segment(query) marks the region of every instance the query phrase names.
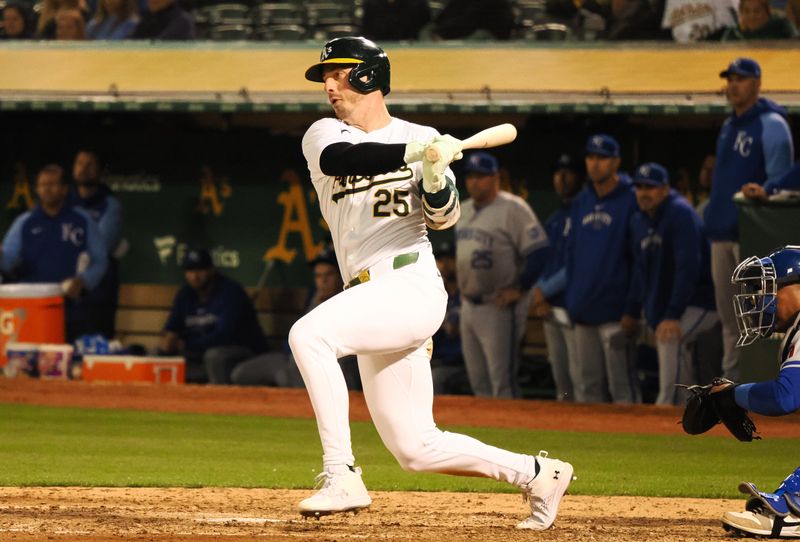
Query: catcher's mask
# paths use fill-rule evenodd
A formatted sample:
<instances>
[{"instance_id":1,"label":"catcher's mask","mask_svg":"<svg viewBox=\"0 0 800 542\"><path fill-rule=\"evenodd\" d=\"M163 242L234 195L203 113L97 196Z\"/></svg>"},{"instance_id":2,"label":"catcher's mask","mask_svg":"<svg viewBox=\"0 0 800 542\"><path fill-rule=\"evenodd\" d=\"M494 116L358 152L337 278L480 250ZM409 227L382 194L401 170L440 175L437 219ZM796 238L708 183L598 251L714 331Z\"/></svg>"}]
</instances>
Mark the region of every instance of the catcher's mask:
<instances>
[{"instance_id":1,"label":"catcher's mask","mask_svg":"<svg viewBox=\"0 0 800 542\"><path fill-rule=\"evenodd\" d=\"M777 303L776 293L781 287L800 282L800 246L788 245L763 258L753 256L740 263L733 272L732 283L740 286L740 293L734 296L734 308L740 335L736 346L746 346L760 337L768 337L775 331Z\"/></svg>"},{"instance_id":2,"label":"catcher's mask","mask_svg":"<svg viewBox=\"0 0 800 542\"><path fill-rule=\"evenodd\" d=\"M358 91L362 93L369 93L376 90L380 90L384 96L390 92L390 64L386 53L373 42L362 37L352 36L346 36L333 39L327 42L323 48L320 57L320 61L306 70L305 77L308 81L323 82L323 67L328 64L353 65L353 69L350 73L348 79L351 85Z\"/></svg>"}]
</instances>

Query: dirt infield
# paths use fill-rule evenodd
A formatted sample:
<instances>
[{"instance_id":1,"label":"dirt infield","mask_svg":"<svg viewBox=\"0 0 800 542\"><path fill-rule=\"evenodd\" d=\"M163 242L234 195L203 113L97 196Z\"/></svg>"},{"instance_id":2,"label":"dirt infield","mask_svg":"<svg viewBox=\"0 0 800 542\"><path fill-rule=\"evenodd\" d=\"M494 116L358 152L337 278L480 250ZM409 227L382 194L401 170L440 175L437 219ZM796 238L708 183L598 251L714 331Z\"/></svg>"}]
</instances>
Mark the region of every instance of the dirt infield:
<instances>
[{"instance_id":1,"label":"dirt infield","mask_svg":"<svg viewBox=\"0 0 800 542\"><path fill-rule=\"evenodd\" d=\"M729 538L720 527L719 519L725 510L742 508L742 500L672 499L566 496L556 527L541 534L512 528L525 514L526 506L516 494L373 492L374 503L368 512L303 521L296 513L293 505L309 492L300 490L231 489L49 488L0 488L0 540L55 540L60 541L143 540L162 541L223 539L227 540L330 541L362 540L415 541L569 541L582 540L619 542L653 540L688 542ZM304 390L254 389L192 386L92 385L80 382L50 382L0 379L0 402L68 406L303 417L313 415ZM491 401L459 397L437 397L436 416L441 425L469 425L608 432L679 433L679 410L648 406L566 405L543 401ZM800 417L792 416L780 419L756 418L761 433L770 437L800 437ZM351 394L352 418L365 421L369 418L361 394Z\"/></svg>"}]
</instances>

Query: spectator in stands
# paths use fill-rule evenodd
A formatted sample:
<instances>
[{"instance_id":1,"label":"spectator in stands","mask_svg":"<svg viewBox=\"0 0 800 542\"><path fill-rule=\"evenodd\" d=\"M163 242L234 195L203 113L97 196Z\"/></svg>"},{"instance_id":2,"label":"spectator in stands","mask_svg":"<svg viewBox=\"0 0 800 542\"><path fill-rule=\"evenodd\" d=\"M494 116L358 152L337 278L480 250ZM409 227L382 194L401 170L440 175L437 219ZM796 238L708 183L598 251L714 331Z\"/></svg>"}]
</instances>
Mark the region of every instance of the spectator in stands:
<instances>
[{"instance_id":1,"label":"spectator in stands","mask_svg":"<svg viewBox=\"0 0 800 542\"><path fill-rule=\"evenodd\" d=\"M738 26L727 29L722 37L723 41L758 40L794 39L798 33L796 28L786 17L776 14L772 14L769 0L741 0L739 6L739 22Z\"/></svg>"},{"instance_id":2,"label":"spectator in stands","mask_svg":"<svg viewBox=\"0 0 800 542\"><path fill-rule=\"evenodd\" d=\"M138 5L136 0L99 0L94 16L87 25L87 38L93 40L120 40L129 38L135 30L139 20L138 13Z\"/></svg>"},{"instance_id":3,"label":"spectator in stands","mask_svg":"<svg viewBox=\"0 0 800 542\"><path fill-rule=\"evenodd\" d=\"M787 19L791 22L798 31L800 31L800 0L788 0L786 8L786 15Z\"/></svg>"},{"instance_id":4,"label":"spectator in stands","mask_svg":"<svg viewBox=\"0 0 800 542\"><path fill-rule=\"evenodd\" d=\"M430 22L431 16L428 0L365 0L363 4L362 31L364 37L374 41L403 40L416 40L419 36L420 30Z\"/></svg>"},{"instance_id":5,"label":"spectator in stands","mask_svg":"<svg viewBox=\"0 0 800 542\"><path fill-rule=\"evenodd\" d=\"M511 3L507 0L449 0L442 10L435 18L432 31L434 39L488 39L509 40L515 27L514 15Z\"/></svg>"},{"instance_id":6,"label":"spectator in stands","mask_svg":"<svg viewBox=\"0 0 800 542\"><path fill-rule=\"evenodd\" d=\"M71 204L81 209L91 216L97 223L107 249L107 269L100 283L95 287L89 290L82 304L86 320L92 322L91 327L108 339L114 338L115 332L115 317L118 305L119 277L118 261L115 255L122 245L122 206L106 184L101 181L100 176L101 167L98 156L94 151L83 149L76 154L73 164L72 176L75 184L70 192L69 200Z\"/></svg>"},{"instance_id":7,"label":"spectator in stands","mask_svg":"<svg viewBox=\"0 0 800 542\"><path fill-rule=\"evenodd\" d=\"M64 41L86 40L85 29L85 24L83 16L80 11L76 9L65 8L59 10L56 16L56 39Z\"/></svg>"},{"instance_id":8,"label":"spectator in stands","mask_svg":"<svg viewBox=\"0 0 800 542\"><path fill-rule=\"evenodd\" d=\"M221 384L230 383L230 375L236 365L267 350L267 343L257 318L253 304L240 284L218 272L208 251L200 249L189 249L182 263L186 283L177 292L161 338L159 354L183 354L186 359L186 382Z\"/></svg>"},{"instance_id":9,"label":"spectator in stands","mask_svg":"<svg viewBox=\"0 0 800 542\"><path fill-rule=\"evenodd\" d=\"M450 243L443 243L434 253L438 269L442 277L448 295L448 299L445 317L441 327L433 336L433 350L431 365L434 389L434 394L470 394L471 390L464 362L459 328L461 303L456 274L455 253L454 246Z\"/></svg>"},{"instance_id":10,"label":"spectator in stands","mask_svg":"<svg viewBox=\"0 0 800 542\"><path fill-rule=\"evenodd\" d=\"M791 167L794 153L792 138L786 119L786 110L775 103L759 96L761 81L761 68L755 60L748 58L737 58L719 76L727 80L726 95L734 110L722 127L717 141L716 158L709 201L704 217L706 231L711 241L712 275L714 281L717 311L722 322L724 355L722 368L725 377L735 381L739 379L738 352L735 346L739 334L731 300L735 292L730 279L734 269L740 260L737 210L732 198L748 181L762 184L777 180Z\"/></svg>"},{"instance_id":11,"label":"spectator in stands","mask_svg":"<svg viewBox=\"0 0 800 542\"><path fill-rule=\"evenodd\" d=\"M658 10L658 3L647 0L611 0L611 15L607 29L606 38L612 40L645 40L664 39L664 34L661 29L662 10Z\"/></svg>"},{"instance_id":12,"label":"spectator in stands","mask_svg":"<svg viewBox=\"0 0 800 542\"><path fill-rule=\"evenodd\" d=\"M687 200L670 188L668 174L664 167L656 163L647 163L639 166L633 179L639 211L633 214L630 224L631 247L634 257L632 287L627 299L625 313L631 320L639 320L643 307L646 323L654 331L659 367L659 392L655 403L659 405L677 405L685 402L685 389L677 388L676 384L693 384L695 371L692 356L693 345L699 334L713 328L717 322L710 269L710 248L700 218Z\"/></svg>"},{"instance_id":13,"label":"spectator in stands","mask_svg":"<svg viewBox=\"0 0 800 542\"><path fill-rule=\"evenodd\" d=\"M77 9L85 19L89 9L85 0L43 0L41 10L39 14L36 29L36 36L40 39L55 39L57 26L56 20L56 16L59 11L63 9Z\"/></svg>"},{"instance_id":14,"label":"spectator in stands","mask_svg":"<svg viewBox=\"0 0 800 542\"><path fill-rule=\"evenodd\" d=\"M631 286L630 278L632 263L628 229L631 215L637 211L636 197L629 175L620 172L620 147L615 138L605 134L595 134L586 143L586 169L589 182L575 198L570 213L571 228L568 240L566 306L569 316L575 327L576 350L579 363L577 378L573 379L575 402L603 402L609 396L616 403L635 403L640 401L640 388L634 372L636 321L623 317L626 297Z\"/></svg>"},{"instance_id":15,"label":"spectator in stands","mask_svg":"<svg viewBox=\"0 0 800 542\"><path fill-rule=\"evenodd\" d=\"M733 0L666 0L662 22L662 28L670 29L675 42L682 43L695 42L714 39L718 40L725 29L736 27L736 6Z\"/></svg>"},{"instance_id":16,"label":"spectator in stands","mask_svg":"<svg viewBox=\"0 0 800 542\"><path fill-rule=\"evenodd\" d=\"M470 197L461 204L461 217L456 225L456 273L461 296L460 331L464 358L471 387L475 395L509 399L519 396L518 379L519 348L526 329L532 286L538 278L550 250L547 236L536 215L525 200L501 189L498 162L494 156L485 152L475 152L465 159L465 183Z\"/></svg>"},{"instance_id":17,"label":"spectator in stands","mask_svg":"<svg viewBox=\"0 0 800 542\"><path fill-rule=\"evenodd\" d=\"M32 13L26 4L11 2L6 4L2 11L2 16L3 30L2 39L32 39L34 26L32 20Z\"/></svg>"},{"instance_id":18,"label":"spectator in stands","mask_svg":"<svg viewBox=\"0 0 800 542\"><path fill-rule=\"evenodd\" d=\"M97 332L83 318L84 311L80 307L85 290L94 288L100 281L106 269L107 263L105 243L94 220L82 210L72 207L67 201L69 189L60 166L52 164L43 167L38 174L36 182L36 192L39 202L33 209L17 217L4 237L2 248L2 270L19 282L44 283L60 283L66 297L65 307L66 337L69 342L84 334Z\"/></svg>"},{"instance_id":19,"label":"spectator in stands","mask_svg":"<svg viewBox=\"0 0 800 542\"><path fill-rule=\"evenodd\" d=\"M133 39L170 40L192 40L195 36L194 22L191 15L181 8L176 0L147 0L149 11L145 13L131 37Z\"/></svg>"},{"instance_id":20,"label":"spectator in stands","mask_svg":"<svg viewBox=\"0 0 800 542\"><path fill-rule=\"evenodd\" d=\"M567 313L565 306L567 243L571 228L570 214L573 200L582 186L578 170L570 155L564 153L558 160L553 176L553 184L554 190L561 203L560 207L546 220L545 229L552 248L539 279L533 289L533 314L542 318L549 362L556 388L556 399L560 401L570 401L574 400L573 383L573 375L577 374L578 368L573 325Z\"/></svg>"},{"instance_id":21,"label":"spectator in stands","mask_svg":"<svg viewBox=\"0 0 800 542\"><path fill-rule=\"evenodd\" d=\"M281 352L270 352L238 364L231 375L231 382L236 385L294 387L304 387L304 383L293 357L287 341ZM312 267L314 278L314 286L311 290L304 309L305 314L343 290L343 284L333 248L329 244L308 264ZM347 356L339 360L348 389L353 390L361 390L361 385L356 356Z\"/></svg>"}]
</instances>

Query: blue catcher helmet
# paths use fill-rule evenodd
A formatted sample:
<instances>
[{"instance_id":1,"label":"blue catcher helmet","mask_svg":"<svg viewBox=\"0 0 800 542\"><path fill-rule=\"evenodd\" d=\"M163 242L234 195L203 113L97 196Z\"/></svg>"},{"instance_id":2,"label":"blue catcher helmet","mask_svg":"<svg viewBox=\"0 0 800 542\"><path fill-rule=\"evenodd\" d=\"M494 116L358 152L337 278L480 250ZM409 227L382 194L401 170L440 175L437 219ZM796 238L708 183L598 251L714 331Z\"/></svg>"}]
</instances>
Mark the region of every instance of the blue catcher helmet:
<instances>
[{"instance_id":1,"label":"blue catcher helmet","mask_svg":"<svg viewBox=\"0 0 800 542\"><path fill-rule=\"evenodd\" d=\"M732 283L740 286L740 292L734 296L734 307L740 334L737 346L748 345L760 337L768 337L776 330L777 292L781 287L800 282L800 246L788 245L763 258L753 256L741 262L733 272Z\"/></svg>"}]
</instances>

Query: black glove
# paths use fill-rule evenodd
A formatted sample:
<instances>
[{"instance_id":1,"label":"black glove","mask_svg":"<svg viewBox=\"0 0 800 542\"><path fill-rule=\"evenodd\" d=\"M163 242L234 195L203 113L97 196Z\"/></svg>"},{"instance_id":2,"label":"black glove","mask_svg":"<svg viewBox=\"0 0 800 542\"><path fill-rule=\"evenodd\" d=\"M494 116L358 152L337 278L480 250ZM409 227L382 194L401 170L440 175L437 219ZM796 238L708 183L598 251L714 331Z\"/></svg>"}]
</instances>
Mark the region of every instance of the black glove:
<instances>
[{"instance_id":1,"label":"black glove","mask_svg":"<svg viewBox=\"0 0 800 542\"><path fill-rule=\"evenodd\" d=\"M689 392L686 407L683 414L682 425L685 432L692 435L705 433L721 421L738 440L747 442L762 438L753 434L757 431L754 423L748 415L747 411L735 402L734 391L736 384L729 380L722 378L714 378L710 384L703 386L685 386Z\"/></svg>"}]
</instances>

